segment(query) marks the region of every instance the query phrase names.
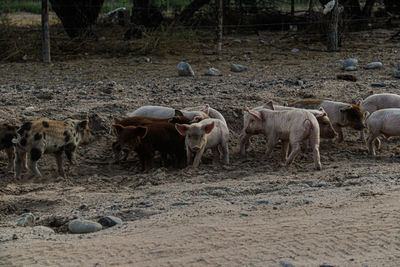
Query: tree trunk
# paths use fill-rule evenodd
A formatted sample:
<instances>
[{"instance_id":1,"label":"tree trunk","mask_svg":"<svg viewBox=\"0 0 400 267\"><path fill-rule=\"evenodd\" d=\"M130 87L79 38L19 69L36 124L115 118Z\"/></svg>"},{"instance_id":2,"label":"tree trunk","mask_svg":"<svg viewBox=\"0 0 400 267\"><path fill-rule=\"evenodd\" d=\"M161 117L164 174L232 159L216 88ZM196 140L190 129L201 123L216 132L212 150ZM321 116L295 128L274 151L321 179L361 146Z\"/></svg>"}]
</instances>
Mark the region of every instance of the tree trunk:
<instances>
[{"instance_id":1,"label":"tree trunk","mask_svg":"<svg viewBox=\"0 0 400 267\"><path fill-rule=\"evenodd\" d=\"M217 40L216 53L217 55L221 55L222 51L222 45L223 27L223 0L216 0L217 18L217 22L218 22L216 34L217 34Z\"/></svg>"},{"instance_id":2,"label":"tree trunk","mask_svg":"<svg viewBox=\"0 0 400 267\"><path fill-rule=\"evenodd\" d=\"M193 0L180 14L176 19L176 20L181 22L183 23L187 22L190 18L192 18L196 11L197 11L202 7L205 5L210 3L210 0Z\"/></svg>"},{"instance_id":3,"label":"tree trunk","mask_svg":"<svg viewBox=\"0 0 400 267\"><path fill-rule=\"evenodd\" d=\"M53 9L57 15L60 19L63 25L65 30L70 38L74 38L92 34L89 28L92 24L94 24L99 14L101 8L103 4L104 0L50 0Z\"/></svg>"},{"instance_id":4,"label":"tree trunk","mask_svg":"<svg viewBox=\"0 0 400 267\"><path fill-rule=\"evenodd\" d=\"M141 25L145 27L146 28L156 28L160 25L163 20L163 17L160 11L157 7L152 4L150 0L133 0L133 4L131 22L136 25Z\"/></svg>"},{"instance_id":5,"label":"tree trunk","mask_svg":"<svg viewBox=\"0 0 400 267\"><path fill-rule=\"evenodd\" d=\"M295 1L293 0L291 0L291 16L294 17L295 9Z\"/></svg>"},{"instance_id":6,"label":"tree trunk","mask_svg":"<svg viewBox=\"0 0 400 267\"><path fill-rule=\"evenodd\" d=\"M335 3L334 7L331 11L329 15L330 16L328 34L328 51L333 52L337 51L338 49L338 0L336 0Z\"/></svg>"},{"instance_id":7,"label":"tree trunk","mask_svg":"<svg viewBox=\"0 0 400 267\"><path fill-rule=\"evenodd\" d=\"M367 0L363 8L363 9L362 13L364 17L369 18L371 17L372 11L373 6L376 1L377 0Z\"/></svg>"}]
</instances>

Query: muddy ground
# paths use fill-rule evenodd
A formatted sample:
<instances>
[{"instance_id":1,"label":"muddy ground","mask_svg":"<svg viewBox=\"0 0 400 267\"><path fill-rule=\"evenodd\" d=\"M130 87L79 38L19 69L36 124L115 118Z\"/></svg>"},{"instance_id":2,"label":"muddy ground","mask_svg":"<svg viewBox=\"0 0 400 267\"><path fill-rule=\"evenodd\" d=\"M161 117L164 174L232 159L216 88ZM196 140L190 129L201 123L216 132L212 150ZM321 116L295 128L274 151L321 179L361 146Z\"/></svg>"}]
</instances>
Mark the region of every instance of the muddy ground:
<instances>
[{"instance_id":1,"label":"muddy ground","mask_svg":"<svg viewBox=\"0 0 400 267\"><path fill-rule=\"evenodd\" d=\"M307 44L277 33L262 32L260 36L226 36L223 56L203 55L210 47L175 56L149 56L152 62L137 62L135 57L104 58L93 56L67 61L56 61L49 66L38 62L0 63L0 120L20 124L25 121L45 117L53 119L82 118L89 116L96 139L94 143L78 149L78 166L71 167L67 179L57 177L54 158L46 155L38 162L43 178L30 178L26 174L22 180L16 180L11 173L4 173L7 164L5 152L0 159L0 266L125 266L226 265L277 266L287 264L298 266L318 266L323 264L337 266L398 266L400 261L399 218L400 149L398 139L384 140L377 157L368 156L365 144L359 140L359 133L350 129L345 130L345 142L340 144L326 140L321 141L322 171L313 171L312 153L302 153L291 167L284 167L279 158L279 146L273 153L273 159L264 159L265 143L262 137L255 137L247 156L242 158L238 153L238 138L242 123L241 108L260 105L270 100L281 104L307 97L330 99L352 103L373 93L387 92L400 94L400 80L391 77L400 59L398 42L388 40L394 31L373 30L352 34L338 53L327 53L322 43ZM150 104L182 108L206 103L219 110L226 118L231 131L230 142L231 164L227 166L212 166L212 155L208 153L199 169L156 168L144 173L139 170L137 159L132 155L127 163L112 165L110 124L113 120L143 105ZM80 235L65 233L65 227L50 222L65 221L78 217L94 220L106 215L115 215L123 220L124 224L94 233ZM338 80L343 60L351 57L359 59L359 69L351 74L358 78L357 82ZM13 218L30 211L37 217L36 227L16 227ZM189 62L197 74L193 77L178 77L176 65L182 60ZM209 77L202 75L208 67L218 68L224 74L219 77ZM230 72L230 62L246 65L249 69L242 73ZM383 68L369 71L363 67L372 61L382 61ZM384 87L371 86L383 81ZM234 39L250 40L239 44ZM291 52L291 48L298 48L300 52ZM51 227L54 232L41 226Z\"/></svg>"}]
</instances>

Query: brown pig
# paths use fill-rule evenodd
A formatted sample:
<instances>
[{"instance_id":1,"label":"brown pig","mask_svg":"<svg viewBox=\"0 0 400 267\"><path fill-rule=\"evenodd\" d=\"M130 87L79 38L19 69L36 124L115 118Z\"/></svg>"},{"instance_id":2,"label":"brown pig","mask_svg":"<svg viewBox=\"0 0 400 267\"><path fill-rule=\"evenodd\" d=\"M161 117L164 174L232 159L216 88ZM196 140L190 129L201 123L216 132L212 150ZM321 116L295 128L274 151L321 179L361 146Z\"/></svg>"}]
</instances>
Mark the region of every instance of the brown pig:
<instances>
[{"instance_id":1,"label":"brown pig","mask_svg":"<svg viewBox=\"0 0 400 267\"><path fill-rule=\"evenodd\" d=\"M192 162L195 169L199 166L204 151L210 148L213 150L214 156L214 163L217 163L222 156L224 164L229 164L229 151L228 146L229 130L226 124L222 120L209 118L203 120L198 123L194 123L190 125L184 124L176 124L175 126L178 132L183 136L185 136L185 141L187 160L187 164L191 166Z\"/></svg>"},{"instance_id":2,"label":"brown pig","mask_svg":"<svg viewBox=\"0 0 400 267\"><path fill-rule=\"evenodd\" d=\"M14 146L11 140L17 137L17 133L18 127L13 125L4 123L0 123L0 150L5 150L7 154L8 158L8 165L6 171L7 172L11 171L13 166L14 156Z\"/></svg>"},{"instance_id":3,"label":"brown pig","mask_svg":"<svg viewBox=\"0 0 400 267\"><path fill-rule=\"evenodd\" d=\"M289 106L299 108L312 109L316 109L323 108L327 114L332 124L334 129L338 135L338 141L341 142L343 141L343 134L342 127L351 127L356 130L361 131L365 128L364 121L364 117L361 111L359 106L353 104L317 99L302 99L289 104Z\"/></svg>"},{"instance_id":4,"label":"brown pig","mask_svg":"<svg viewBox=\"0 0 400 267\"><path fill-rule=\"evenodd\" d=\"M113 124L113 131L117 137L117 141L122 147L126 147L131 151L137 152L142 166L142 170L146 170L152 168L153 160L156 150L160 152L165 163L167 155L170 155L180 167L184 161L185 156L184 143L184 139L176 130L174 124L166 122L159 122L143 126L125 126L118 124Z\"/></svg>"},{"instance_id":5,"label":"brown pig","mask_svg":"<svg viewBox=\"0 0 400 267\"><path fill-rule=\"evenodd\" d=\"M283 142L282 148L283 154L283 158L286 159L286 165L290 165L301 150L301 143L308 140L313 150L314 168L321 171L321 166L319 150L320 137L319 136L319 127L316 117L306 110L290 110L276 111L267 109L251 110L246 111L252 116L245 130L249 134L257 134L261 133L265 135L267 140L267 146L266 155L269 157L273 149L279 140ZM287 153L290 144L291 150L289 157L287 159Z\"/></svg>"}]
</instances>

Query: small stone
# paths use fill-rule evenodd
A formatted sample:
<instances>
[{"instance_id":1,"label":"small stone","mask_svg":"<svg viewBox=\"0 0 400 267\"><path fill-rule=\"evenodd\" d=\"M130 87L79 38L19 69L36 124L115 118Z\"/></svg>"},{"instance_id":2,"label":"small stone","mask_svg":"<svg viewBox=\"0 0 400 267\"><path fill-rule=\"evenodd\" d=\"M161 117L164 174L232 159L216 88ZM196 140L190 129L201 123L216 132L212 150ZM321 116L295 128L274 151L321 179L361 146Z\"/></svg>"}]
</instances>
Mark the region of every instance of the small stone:
<instances>
[{"instance_id":1,"label":"small stone","mask_svg":"<svg viewBox=\"0 0 400 267\"><path fill-rule=\"evenodd\" d=\"M345 71L356 71L357 69L357 67L355 66L349 66L345 68Z\"/></svg>"},{"instance_id":2,"label":"small stone","mask_svg":"<svg viewBox=\"0 0 400 267\"><path fill-rule=\"evenodd\" d=\"M182 206L189 205L193 205L193 203L189 202L175 202L170 205L175 206Z\"/></svg>"},{"instance_id":3,"label":"small stone","mask_svg":"<svg viewBox=\"0 0 400 267\"><path fill-rule=\"evenodd\" d=\"M343 68L346 69L348 67L352 66L356 66L358 64L358 60L354 58L350 58L350 59L345 60L343 64Z\"/></svg>"},{"instance_id":4,"label":"small stone","mask_svg":"<svg viewBox=\"0 0 400 267\"><path fill-rule=\"evenodd\" d=\"M186 183L192 183L194 182L190 179L186 180Z\"/></svg>"},{"instance_id":5,"label":"small stone","mask_svg":"<svg viewBox=\"0 0 400 267\"><path fill-rule=\"evenodd\" d=\"M97 221L104 227L110 227L114 226L118 224L122 224L123 223L121 219L117 217L113 216L106 216L101 218Z\"/></svg>"},{"instance_id":6,"label":"small stone","mask_svg":"<svg viewBox=\"0 0 400 267\"><path fill-rule=\"evenodd\" d=\"M289 261L285 260L281 260L280 262L281 266L286 267L294 267L294 264Z\"/></svg>"},{"instance_id":7,"label":"small stone","mask_svg":"<svg viewBox=\"0 0 400 267\"><path fill-rule=\"evenodd\" d=\"M178 65L178 75L181 76L193 76L195 75L193 70L189 64L185 62L180 62Z\"/></svg>"},{"instance_id":8,"label":"small stone","mask_svg":"<svg viewBox=\"0 0 400 267\"><path fill-rule=\"evenodd\" d=\"M247 67L239 64L231 64L231 71L234 72L240 72L247 71L248 69Z\"/></svg>"},{"instance_id":9,"label":"small stone","mask_svg":"<svg viewBox=\"0 0 400 267\"><path fill-rule=\"evenodd\" d=\"M25 54L22 58L25 62L28 58L29 57Z\"/></svg>"},{"instance_id":10,"label":"small stone","mask_svg":"<svg viewBox=\"0 0 400 267\"><path fill-rule=\"evenodd\" d=\"M369 63L366 65L366 69L376 69L384 67L382 66L384 65L380 62L370 62L372 63Z\"/></svg>"},{"instance_id":11,"label":"small stone","mask_svg":"<svg viewBox=\"0 0 400 267\"><path fill-rule=\"evenodd\" d=\"M13 240L17 240L18 238L18 236L14 233L12 237Z\"/></svg>"},{"instance_id":12,"label":"small stone","mask_svg":"<svg viewBox=\"0 0 400 267\"><path fill-rule=\"evenodd\" d=\"M71 233L89 233L98 231L102 229L102 225L98 223L87 220L81 219L77 219L70 221L68 225L68 228Z\"/></svg>"},{"instance_id":13,"label":"small stone","mask_svg":"<svg viewBox=\"0 0 400 267\"><path fill-rule=\"evenodd\" d=\"M320 182L318 183L313 185L313 187L317 187L318 188L323 187L327 185L325 182Z\"/></svg>"},{"instance_id":14,"label":"small stone","mask_svg":"<svg viewBox=\"0 0 400 267\"><path fill-rule=\"evenodd\" d=\"M240 215L243 217L248 217L248 214L246 213L241 213Z\"/></svg>"},{"instance_id":15,"label":"small stone","mask_svg":"<svg viewBox=\"0 0 400 267\"><path fill-rule=\"evenodd\" d=\"M240 39L236 39L232 41L235 43L241 43L241 40Z\"/></svg>"},{"instance_id":16,"label":"small stone","mask_svg":"<svg viewBox=\"0 0 400 267\"><path fill-rule=\"evenodd\" d=\"M271 45L275 44L276 41L274 40L270 40L269 43Z\"/></svg>"},{"instance_id":17,"label":"small stone","mask_svg":"<svg viewBox=\"0 0 400 267\"><path fill-rule=\"evenodd\" d=\"M33 111L34 109L34 107L33 106L29 106L24 109L27 111Z\"/></svg>"},{"instance_id":18,"label":"small stone","mask_svg":"<svg viewBox=\"0 0 400 267\"><path fill-rule=\"evenodd\" d=\"M400 70L393 72L393 74L392 74L394 78L400 78Z\"/></svg>"},{"instance_id":19,"label":"small stone","mask_svg":"<svg viewBox=\"0 0 400 267\"><path fill-rule=\"evenodd\" d=\"M31 213L25 213L18 217L16 225L19 226L25 227L28 226L33 226L35 222L35 216Z\"/></svg>"},{"instance_id":20,"label":"small stone","mask_svg":"<svg viewBox=\"0 0 400 267\"><path fill-rule=\"evenodd\" d=\"M270 203L269 200L261 200L257 201L257 204L269 204Z\"/></svg>"},{"instance_id":21,"label":"small stone","mask_svg":"<svg viewBox=\"0 0 400 267\"><path fill-rule=\"evenodd\" d=\"M373 87L386 87L386 83L382 82L375 82L370 85Z\"/></svg>"},{"instance_id":22,"label":"small stone","mask_svg":"<svg viewBox=\"0 0 400 267\"><path fill-rule=\"evenodd\" d=\"M207 70L206 69L205 75L208 76L221 76L221 74L219 70L215 68L211 68Z\"/></svg>"},{"instance_id":23,"label":"small stone","mask_svg":"<svg viewBox=\"0 0 400 267\"><path fill-rule=\"evenodd\" d=\"M298 50L300 49L294 48L290 51L293 53L296 53L300 51Z\"/></svg>"},{"instance_id":24,"label":"small stone","mask_svg":"<svg viewBox=\"0 0 400 267\"><path fill-rule=\"evenodd\" d=\"M87 208L87 205L85 204L83 204L78 208L82 210Z\"/></svg>"},{"instance_id":25,"label":"small stone","mask_svg":"<svg viewBox=\"0 0 400 267\"><path fill-rule=\"evenodd\" d=\"M146 63L150 62L152 60L148 57L142 56L143 57L136 58L135 61L139 63L143 62Z\"/></svg>"}]
</instances>

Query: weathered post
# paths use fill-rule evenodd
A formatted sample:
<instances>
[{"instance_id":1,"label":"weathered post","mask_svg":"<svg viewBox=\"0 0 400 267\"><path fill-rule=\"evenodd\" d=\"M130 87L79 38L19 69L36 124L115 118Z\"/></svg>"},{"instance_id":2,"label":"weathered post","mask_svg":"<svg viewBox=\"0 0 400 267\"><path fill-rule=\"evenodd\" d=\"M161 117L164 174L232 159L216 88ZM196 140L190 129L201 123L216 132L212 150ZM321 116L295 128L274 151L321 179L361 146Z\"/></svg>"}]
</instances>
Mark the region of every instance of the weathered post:
<instances>
[{"instance_id":1,"label":"weathered post","mask_svg":"<svg viewBox=\"0 0 400 267\"><path fill-rule=\"evenodd\" d=\"M295 9L295 1L293 0L291 0L291 16L294 17Z\"/></svg>"},{"instance_id":2,"label":"weathered post","mask_svg":"<svg viewBox=\"0 0 400 267\"><path fill-rule=\"evenodd\" d=\"M219 55L220 55L222 51L222 47L223 29L223 0L216 0L217 14L218 25L217 28L217 39L216 54Z\"/></svg>"},{"instance_id":3,"label":"weathered post","mask_svg":"<svg viewBox=\"0 0 400 267\"><path fill-rule=\"evenodd\" d=\"M43 39L42 37L43 49L43 60L46 64L51 62L50 51L50 44L49 25L49 0L42 0L42 31Z\"/></svg>"},{"instance_id":4,"label":"weathered post","mask_svg":"<svg viewBox=\"0 0 400 267\"><path fill-rule=\"evenodd\" d=\"M334 1L332 10L330 11L329 20L328 39L328 48L327 46L328 51L333 52L338 50L338 0L332 0L332 1L328 3L328 4Z\"/></svg>"}]
</instances>

